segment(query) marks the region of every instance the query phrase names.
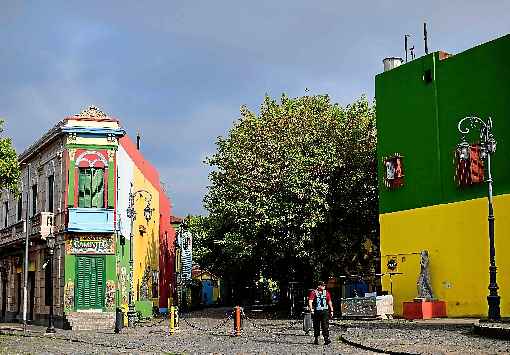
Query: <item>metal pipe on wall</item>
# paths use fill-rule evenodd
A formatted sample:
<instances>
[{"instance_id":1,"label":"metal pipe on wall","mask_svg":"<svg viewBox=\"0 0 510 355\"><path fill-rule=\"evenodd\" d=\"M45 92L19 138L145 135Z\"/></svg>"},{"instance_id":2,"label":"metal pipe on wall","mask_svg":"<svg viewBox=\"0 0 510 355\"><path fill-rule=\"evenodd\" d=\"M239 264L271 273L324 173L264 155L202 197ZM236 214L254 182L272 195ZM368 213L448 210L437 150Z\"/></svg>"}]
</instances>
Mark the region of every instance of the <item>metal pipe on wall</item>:
<instances>
[{"instance_id":1,"label":"metal pipe on wall","mask_svg":"<svg viewBox=\"0 0 510 355\"><path fill-rule=\"evenodd\" d=\"M26 332L27 320L27 313L28 299L27 301L28 293L28 270L29 262L28 264L29 248L29 228L28 224L29 218L29 212L30 190L30 169L31 165L29 162L27 165L27 195L26 193L27 198L26 211L25 232L26 236L25 237L25 245L24 280L24 287L23 294L24 292L23 300L24 304L23 305L23 328Z\"/></svg>"}]
</instances>

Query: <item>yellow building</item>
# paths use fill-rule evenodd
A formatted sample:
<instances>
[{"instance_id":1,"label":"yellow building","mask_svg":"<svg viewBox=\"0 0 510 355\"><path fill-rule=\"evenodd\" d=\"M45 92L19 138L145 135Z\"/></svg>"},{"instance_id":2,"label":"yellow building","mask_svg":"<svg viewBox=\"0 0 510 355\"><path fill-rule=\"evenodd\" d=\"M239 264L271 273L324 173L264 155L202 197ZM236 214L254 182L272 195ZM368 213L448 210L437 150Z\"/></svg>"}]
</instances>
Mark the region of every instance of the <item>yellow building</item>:
<instances>
[{"instance_id":1,"label":"yellow building","mask_svg":"<svg viewBox=\"0 0 510 355\"><path fill-rule=\"evenodd\" d=\"M376 79L379 179L380 238L382 281L384 290L393 293L395 313L402 316L403 302L411 301L418 296L417 283L420 273L420 252L426 250L429 254L430 276L434 298L446 301L448 317L488 316L489 254L487 160L480 154L480 120L472 126L461 126L462 131L469 127L469 133L460 134L458 124L463 117L477 115L487 122L488 117L492 117L494 136L498 144L492 159L491 173L494 180L495 249L501 316L510 316L510 169L509 165L510 147L510 108L508 104L510 72L507 59L510 54L510 35L501 38L452 56L443 52L431 53L378 75ZM462 159L457 149L462 141L467 142L468 152Z\"/></svg>"}]
</instances>

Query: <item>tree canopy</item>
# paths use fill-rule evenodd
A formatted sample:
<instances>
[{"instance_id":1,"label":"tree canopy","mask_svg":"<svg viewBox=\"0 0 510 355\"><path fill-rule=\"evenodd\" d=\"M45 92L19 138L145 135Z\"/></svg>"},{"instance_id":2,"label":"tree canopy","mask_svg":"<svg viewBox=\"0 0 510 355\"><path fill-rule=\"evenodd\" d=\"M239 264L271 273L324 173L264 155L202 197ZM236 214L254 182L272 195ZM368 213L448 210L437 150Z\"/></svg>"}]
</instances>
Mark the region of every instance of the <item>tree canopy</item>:
<instances>
[{"instance_id":1,"label":"tree canopy","mask_svg":"<svg viewBox=\"0 0 510 355\"><path fill-rule=\"evenodd\" d=\"M4 190L8 190L12 192L17 194L19 190L20 168L17 155L15 150L12 146L12 140L8 137L0 137L0 193ZM0 119L0 134L3 134L3 129L4 121Z\"/></svg>"},{"instance_id":2,"label":"tree canopy","mask_svg":"<svg viewBox=\"0 0 510 355\"><path fill-rule=\"evenodd\" d=\"M243 268L245 278L249 271L256 277L260 275L284 282L291 280L311 280L365 267L367 259L378 239L378 206L377 193L375 108L364 96L345 107L332 103L327 95L306 96L291 99L284 94L279 101L266 96L257 114L241 106L241 117L236 121L226 137L218 137L217 150L206 162L214 169L210 174L211 184L204 199L209 215L204 225L207 232L201 238L210 247L201 251L200 257L217 268L229 267L215 259L228 259L234 268Z\"/></svg>"}]
</instances>

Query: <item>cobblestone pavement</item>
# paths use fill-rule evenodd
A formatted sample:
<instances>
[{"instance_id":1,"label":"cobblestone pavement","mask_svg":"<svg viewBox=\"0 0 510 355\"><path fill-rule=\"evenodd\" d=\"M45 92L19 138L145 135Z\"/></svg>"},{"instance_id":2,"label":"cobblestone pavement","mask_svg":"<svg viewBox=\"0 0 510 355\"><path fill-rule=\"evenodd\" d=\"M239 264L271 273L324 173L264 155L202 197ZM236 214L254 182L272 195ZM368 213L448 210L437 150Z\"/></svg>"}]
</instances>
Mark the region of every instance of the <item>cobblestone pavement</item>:
<instances>
[{"instance_id":1,"label":"cobblestone pavement","mask_svg":"<svg viewBox=\"0 0 510 355\"><path fill-rule=\"evenodd\" d=\"M215 309L202 312L195 312L181 320L179 330L171 337L168 332L168 324L166 320L157 319L140 325L133 329L124 329L119 335L112 331L78 332L58 330L55 336L44 335L44 327L31 327L28 337L16 332L12 335L0 335L0 354L187 354L368 354L372 352L351 346L340 341L340 335L350 341L386 351L395 351L432 354L453 353L461 354L470 353L510 353L510 342L476 337L470 334L468 326L430 326L400 321L386 321L356 322L336 321L332 322L331 329L333 343L327 346L311 344L313 336L303 334L301 321L261 319L244 319L242 336L238 337L231 337L232 321L226 318L222 309Z\"/></svg>"},{"instance_id":2,"label":"cobblestone pavement","mask_svg":"<svg viewBox=\"0 0 510 355\"><path fill-rule=\"evenodd\" d=\"M331 326L331 336L333 343L327 346L321 345L317 346L312 344L313 336L303 333L301 321L284 320L248 319L244 320L242 335L238 337L231 337L233 321L227 318L222 310L216 309L205 313L195 312L189 316L181 319L179 330L170 337L167 320L157 319L138 326L133 329L124 328L120 334L114 334L113 331L78 332L58 330L55 336L43 335L45 327L31 327L30 336L23 337L18 331L15 335L0 335L0 354L117 354L121 353L138 354L299 354L366 354L370 353L342 343L338 338L340 334L340 327Z\"/></svg>"},{"instance_id":3,"label":"cobblestone pavement","mask_svg":"<svg viewBox=\"0 0 510 355\"><path fill-rule=\"evenodd\" d=\"M477 336L472 333L472 326L468 323L444 323L410 322L402 320L395 320L391 321L361 322L342 322L347 328L342 334L343 338L349 341L389 352L402 352L416 354L510 354L510 341L493 339Z\"/></svg>"}]
</instances>

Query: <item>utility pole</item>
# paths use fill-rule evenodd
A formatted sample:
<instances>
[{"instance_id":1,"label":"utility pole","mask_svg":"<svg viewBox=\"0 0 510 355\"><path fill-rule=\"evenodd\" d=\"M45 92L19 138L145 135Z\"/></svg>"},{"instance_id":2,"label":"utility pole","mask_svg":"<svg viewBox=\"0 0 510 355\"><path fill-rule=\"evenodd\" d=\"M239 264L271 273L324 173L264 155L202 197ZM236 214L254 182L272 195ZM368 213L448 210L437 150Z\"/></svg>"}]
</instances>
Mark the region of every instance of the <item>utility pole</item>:
<instances>
[{"instance_id":1,"label":"utility pole","mask_svg":"<svg viewBox=\"0 0 510 355\"><path fill-rule=\"evenodd\" d=\"M24 301L23 308L23 326L24 332L26 332L27 320L27 313L28 299L27 301L28 293L28 270L29 264L28 260L29 254L29 212L30 190L30 168L31 166L29 162L26 166L27 166L27 186L26 184L27 192L26 216L25 225L25 249L24 272L24 288L23 293L24 291L23 303Z\"/></svg>"},{"instance_id":2,"label":"utility pole","mask_svg":"<svg viewBox=\"0 0 510 355\"><path fill-rule=\"evenodd\" d=\"M428 42L427 25L425 21L424 24L423 28L424 32L424 38L425 54L427 55L429 53L428 48Z\"/></svg>"},{"instance_id":3,"label":"utility pole","mask_svg":"<svg viewBox=\"0 0 510 355\"><path fill-rule=\"evenodd\" d=\"M408 60L408 39L410 36L409 34L405 34L404 36L405 42L405 61L407 64Z\"/></svg>"}]
</instances>

